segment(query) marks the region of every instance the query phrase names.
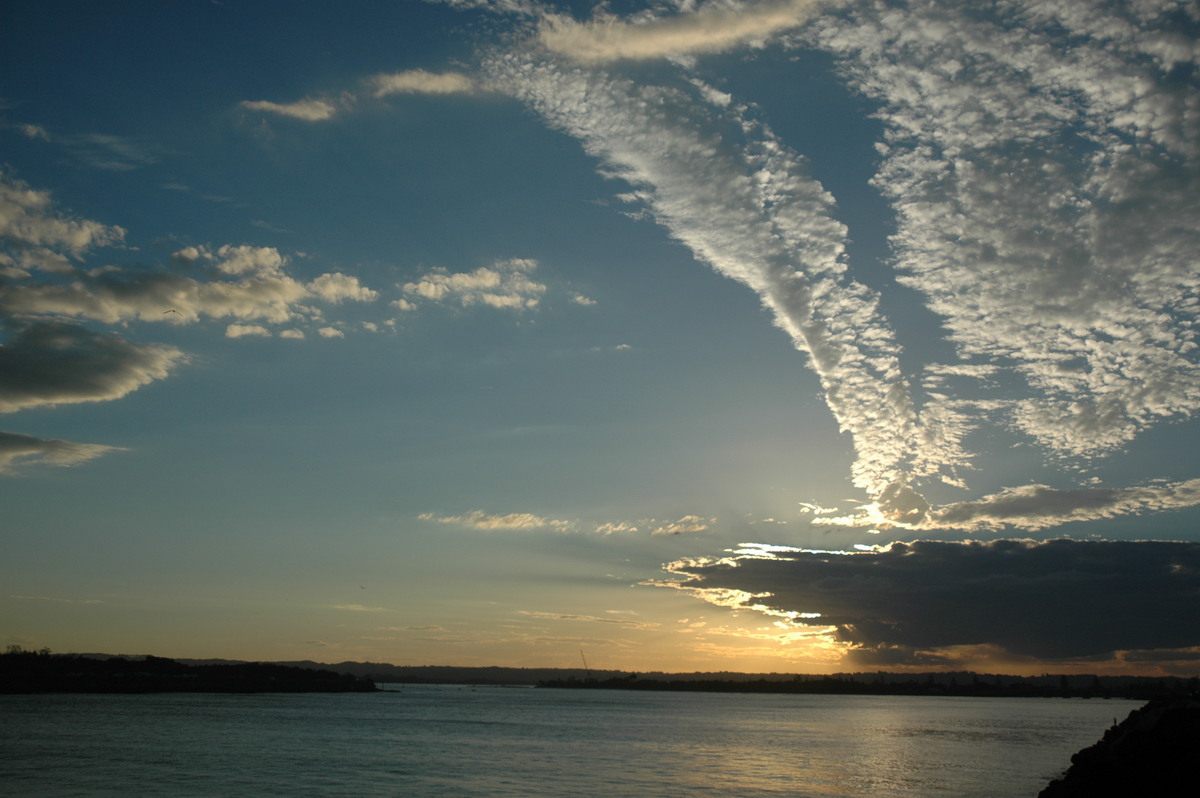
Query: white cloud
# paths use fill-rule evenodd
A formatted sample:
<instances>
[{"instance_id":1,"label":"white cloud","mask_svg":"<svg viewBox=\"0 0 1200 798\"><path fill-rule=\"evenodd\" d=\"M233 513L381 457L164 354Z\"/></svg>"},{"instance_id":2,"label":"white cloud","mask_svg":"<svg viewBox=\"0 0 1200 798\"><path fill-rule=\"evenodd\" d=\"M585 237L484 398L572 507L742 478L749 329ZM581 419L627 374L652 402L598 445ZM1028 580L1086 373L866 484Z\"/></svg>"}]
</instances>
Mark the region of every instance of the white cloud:
<instances>
[{"instance_id":1,"label":"white cloud","mask_svg":"<svg viewBox=\"0 0 1200 798\"><path fill-rule=\"evenodd\" d=\"M686 515L675 521L667 522L657 526L651 531L651 535L676 535L708 531L716 520L715 518L704 518L694 515Z\"/></svg>"},{"instance_id":2,"label":"white cloud","mask_svg":"<svg viewBox=\"0 0 1200 798\"><path fill-rule=\"evenodd\" d=\"M271 331L260 325L231 324L226 327L226 337L231 338L238 338L251 336L264 337L271 337Z\"/></svg>"},{"instance_id":3,"label":"white cloud","mask_svg":"<svg viewBox=\"0 0 1200 798\"><path fill-rule=\"evenodd\" d=\"M469 93L475 90L474 80L464 74L452 72L437 74L418 69L398 73L377 75L370 79L375 98L398 94L444 94Z\"/></svg>"},{"instance_id":4,"label":"white cloud","mask_svg":"<svg viewBox=\"0 0 1200 798\"><path fill-rule=\"evenodd\" d=\"M862 512L879 523L930 525L950 509L931 507L919 490L932 478L960 488L975 459L964 443L977 427L998 422L1033 438L1055 457L1089 457L1113 451L1159 420L1192 415L1200 408L1200 301L1195 288L1195 252L1200 250L1200 95L1188 75L1200 61L1200 50L1168 3L1149 0L1125 11L1078 0L1018 0L999 9L991 2L830 5L801 32L793 22L816 7L803 3L715 4L669 17L601 18L587 24L549 17L541 31L541 45L491 53L484 61L490 84L524 101L554 127L577 137L606 173L632 185L621 197L638 204L716 270L751 287L813 364L831 411L856 448L852 480L874 500ZM730 97L689 76L676 83L640 84L603 68L608 60L703 52L754 39L757 25L763 37L787 30L787 41L831 51L854 89L879 100L885 129L877 184L896 209L898 228L893 240L902 282L926 295L930 309L942 316L959 362L927 364L918 403L903 373L890 325L878 310L878 296L848 275L844 256L845 228L834 218L833 201L796 156Z\"/></svg>"},{"instance_id":5,"label":"white cloud","mask_svg":"<svg viewBox=\"0 0 1200 798\"><path fill-rule=\"evenodd\" d=\"M362 285L357 277L347 275L339 272L323 274L308 284L308 289L312 294L332 303L339 303L346 300L364 302L373 301L379 297L378 292Z\"/></svg>"},{"instance_id":6,"label":"white cloud","mask_svg":"<svg viewBox=\"0 0 1200 798\"><path fill-rule=\"evenodd\" d=\"M314 99L307 99L288 104L282 104L269 101L244 101L239 104L249 110L271 113L305 121L323 121L332 118L337 112L337 107L326 100Z\"/></svg>"},{"instance_id":7,"label":"white cloud","mask_svg":"<svg viewBox=\"0 0 1200 798\"><path fill-rule=\"evenodd\" d=\"M567 531L574 527L574 522L547 518L528 513L512 513L501 515L488 514L482 511L476 510L461 516L440 516L430 513L421 514L419 517L423 520L483 530L521 530L550 528L559 531Z\"/></svg>"},{"instance_id":8,"label":"white cloud","mask_svg":"<svg viewBox=\"0 0 1200 798\"><path fill-rule=\"evenodd\" d=\"M324 338L344 338L345 336L344 332L334 327L326 326L324 327L320 327L317 331L320 336Z\"/></svg>"},{"instance_id":9,"label":"white cloud","mask_svg":"<svg viewBox=\"0 0 1200 798\"><path fill-rule=\"evenodd\" d=\"M600 524L595 527L595 532L602 535L633 533L638 531L639 527L633 523L621 521L623 522L607 522Z\"/></svg>"},{"instance_id":10,"label":"white cloud","mask_svg":"<svg viewBox=\"0 0 1200 798\"><path fill-rule=\"evenodd\" d=\"M534 280L530 276L537 267L537 262L530 259L509 259L497 261L490 267L482 267L466 273L451 273L443 269L435 269L417 280L400 286L406 297L392 304L403 310L412 309L414 301L421 300L446 304L453 303L461 306L484 305L502 309L525 310L537 307L546 289L545 285Z\"/></svg>"},{"instance_id":11,"label":"white cloud","mask_svg":"<svg viewBox=\"0 0 1200 798\"><path fill-rule=\"evenodd\" d=\"M0 313L20 317L72 317L113 324L134 320L193 324L203 317L234 320L234 336L262 323L282 324L320 316L306 304L310 299L337 304L346 301L370 302L378 297L377 292L361 284L358 278L340 273L323 274L306 284L288 274L289 259L275 248L246 245L215 247L189 246L174 253L170 262L180 269L156 270L113 267L82 272L61 256L56 260L43 259L44 271L54 271L58 279L25 280L32 275L29 268L11 271L18 279L0 286ZM180 272L207 272L201 277L186 276ZM89 242L98 234L87 233Z\"/></svg>"},{"instance_id":12,"label":"white cloud","mask_svg":"<svg viewBox=\"0 0 1200 798\"><path fill-rule=\"evenodd\" d=\"M819 0L766 0L755 3L741 2L709 3L694 11L688 11L665 17L648 17L628 23L606 16L583 24L566 17L554 15L546 17L539 32L540 41L549 50L579 61L597 63L626 59L648 59L724 51L743 44L759 42L798 25L819 11L822 4Z\"/></svg>"},{"instance_id":13,"label":"white cloud","mask_svg":"<svg viewBox=\"0 0 1200 798\"><path fill-rule=\"evenodd\" d=\"M38 251L60 250L72 257L78 257L94 247L119 245L123 240L126 231L120 227L106 225L90 220L74 219L54 211L49 192L33 190L21 181L15 180L0 172L0 241L17 245L18 249L34 248Z\"/></svg>"},{"instance_id":14,"label":"white cloud","mask_svg":"<svg viewBox=\"0 0 1200 798\"><path fill-rule=\"evenodd\" d=\"M1028 485L1010 489L976 500L943 505L930 513L921 528L941 529L992 530L1008 528L1037 531L1069 522L1091 520L1189 507L1200 505L1200 478L1175 483L1125 488L1088 487L1071 490L1057 490L1045 485Z\"/></svg>"},{"instance_id":15,"label":"white cloud","mask_svg":"<svg viewBox=\"0 0 1200 798\"><path fill-rule=\"evenodd\" d=\"M301 340L305 339L305 334L302 330L294 329L287 329L280 331L279 336L284 339Z\"/></svg>"},{"instance_id":16,"label":"white cloud","mask_svg":"<svg viewBox=\"0 0 1200 798\"><path fill-rule=\"evenodd\" d=\"M1195 42L1183 47L1170 19L1171 4L1147 2L1126 13L1104 5L1066 0L1057 3L1017 2L1001 14L991 2L898 7L864 6L845 18L827 17L815 25L811 40L837 54L856 88L882 101L886 134L883 163L876 182L896 208L899 228L894 238L903 282L925 294L967 365L1002 370L1024 382L1023 393L997 394L987 408L1059 456L1091 456L1115 450L1161 419L1193 414L1200 406L1200 366L1195 362L1197 303L1194 266L1200 234L1200 92L1167 76L1177 64L1197 62ZM952 407L953 394L938 411L972 413L979 407ZM942 385L968 387L969 373Z\"/></svg>"},{"instance_id":17,"label":"white cloud","mask_svg":"<svg viewBox=\"0 0 1200 798\"><path fill-rule=\"evenodd\" d=\"M807 352L824 389L827 402L844 431L852 433L856 454L854 482L875 497L910 473L929 474L948 470L964 459L953 439L923 430L898 361L898 349L874 293L847 276L843 260L846 228L832 217L833 199L810 175L802 159L786 149L770 131L744 118L738 108L720 109L684 90L655 85L640 86L597 70L569 66L525 53L508 53L488 63L494 84L530 104L552 125L579 138L588 152L604 161L604 169L633 185L660 224L720 273L751 287L801 351Z\"/></svg>"}]
</instances>

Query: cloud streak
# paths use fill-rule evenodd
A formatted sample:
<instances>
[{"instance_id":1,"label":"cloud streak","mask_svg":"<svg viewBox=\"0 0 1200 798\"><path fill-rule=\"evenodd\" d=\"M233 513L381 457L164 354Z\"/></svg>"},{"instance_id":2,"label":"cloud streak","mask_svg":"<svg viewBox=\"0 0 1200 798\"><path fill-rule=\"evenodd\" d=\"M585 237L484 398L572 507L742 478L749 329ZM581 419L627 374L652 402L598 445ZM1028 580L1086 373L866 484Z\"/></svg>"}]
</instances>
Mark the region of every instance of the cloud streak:
<instances>
[{"instance_id":1,"label":"cloud streak","mask_svg":"<svg viewBox=\"0 0 1200 798\"><path fill-rule=\"evenodd\" d=\"M761 41L798 25L819 11L821 0L767 0L763 2L708 3L696 10L663 17L651 17L626 23L610 16L583 23L554 14L545 18L539 31L539 42L551 51L580 62L601 63L626 59L637 60L720 52L741 45Z\"/></svg>"},{"instance_id":2,"label":"cloud streak","mask_svg":"<svg viewBox=\"0 0 1200 798\"><path fill-rule=\"evenodd\" d=\"M55 439L43 439L28 435L0 431L0 475L14 476L26 467L42 465L60 467L68 467L85 463L112 451L121 451L119 447L73 442Z\"/></svg>"},{"instance_id":3,"label":"cloud streak","mask_svg":"<svg viewBox=\"0 0 1200 798\"><path fill-rule=\"evenodd\" d=\"M278 103L270 101L243 101L239 105L248 110L274 114L308 122L326 121L334 117L338 110L337 106L327 100L315 99L306 99L290 103Z\"/></svg>"},{"instance_id":4,"label":"cloud streak","mask_svg":"<svg viewBox=\"0 0 1200 798\"><path fill-rule=\"evenodd\" d=\"M890 489L904 504L908 475L947 474L965 459L952 435L939 434L936 422L922 425L898 361L899 348L878 306L878 295L848 276L844 259L846 228L833 217L833 199L810 174L803 159L791 152L767 129L747 118L740 107L713 108L696 89L637 84L599 69L586 69L528 53L504 53L487 63L493 83L529 104L552 126L576 136L609 173L630 183L656 220L718 272L750 287L801 351L806 353L824 388L826 400L842 428L853 436L857 459L853 467L854 482L875 497Z\"/></svg>"},{"instance_id":5,"label":"cloud streak","mask_svg":"<svg viewBox=\"0 0 1200 798\"><path fill-rule=\"evenodd\" d=\"M377 98L398 94L427 94L438 95L470 93L476 90L475 82L467 75L455 72L434 73L418 69L396 73L376 75L369 82L373 90L373 95Z\"/></svg>"}]
</instances>

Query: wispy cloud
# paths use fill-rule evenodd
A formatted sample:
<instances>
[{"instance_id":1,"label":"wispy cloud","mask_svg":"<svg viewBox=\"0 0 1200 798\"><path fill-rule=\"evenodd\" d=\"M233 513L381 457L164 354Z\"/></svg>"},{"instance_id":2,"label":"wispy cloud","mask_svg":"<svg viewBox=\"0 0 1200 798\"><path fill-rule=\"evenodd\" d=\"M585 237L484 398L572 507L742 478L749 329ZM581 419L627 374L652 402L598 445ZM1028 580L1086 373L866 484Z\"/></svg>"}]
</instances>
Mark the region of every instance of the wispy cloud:
<instances>
[{"instance_id":1,"label":"wispy cloud","mask_svg":"<svg viewBox=\"0 0 1200 798\"><path fill-rule=\"evenodd\" d=\"M654 527L651 532L652 535L675 535L696 533L708 531L715 522L716 518L705 518L695 515L686 515L677 520L660 524Z\"/></svg>"},{"instance_id":2,"label":"wispy cloud","mask_svg":"<svg viewBox=\"0 0 1200 798\"><path fill-rule=\"evenodd\" d=\"M41 601L57 603L77 604L94 605L103 603L103 600L93 599L77 599L43 596L19 595L11 595L9 598L26 601Z\"/></svg>"},{"instance_id":3,"label":"wispy cloud","mask_svg":"<svg viewBox=\"0 0 1200 798\"><path fill-rule=\"evenodd\" d=\"M469 93L476 90L476 84L469 76L456 72L434 73L419 69L396 73L376 75L368 81L376 98L397 94L446 94Z\"/></svg>"},{"instance_id":4,"label":"wispy cloud","mask_svg":"<svg viewBox=\"0 0 1200 798\"><path fill-rule=\"evenodd\" d=\"M583 24L559 15L547 16L538 34L541 43L550 50L579 61L598 63L626 59L638 60L724 51L740 45L758 42L798 25L820 10L821 0L766 0L759 2L707 3L699 8L671 15L623 21L607 15Z\"/></svg>"},{"instance_id":5,"label":"wispy cloud","mask_svg":"<svg viewBox=\"0 0 1200 798\"><path fill-rule=\"evenodd\" d=\"M626 617L610 617L554 612L521 610L516 614L527 617L542 620L612 624L647 630L660 628L660 624Z\"/></svg>"},{"instance_id":6,"label":"wispy cloud","mask_svg":"<svg viewBox=\"0 0 1200 798\"><path fill-rule=\"evenodd\" d=\"M338 107L329 101L321 99L305 99L290 103L280 103L262 100L258 101L243 101L239 105L248 110L268 113L310 122L323 121L333 118L338 111Z\"/></svg>"},{"instance_id":7,"label":"wispy cloud","mask_svg":"<svg viewBox=\"0 0 1200 798\"><path fill-rule=\"evenodd\" d=\"M67 467L81 464L113 451L122 451L117 447L73 442L55 439L44 439L27 435L0 431L0 475L13 476L26 466L44 465L62 467Z\"/></svg>"},{"instance_id":8,"label":"wispy cloud","mask_svg":"<svg viewBox=\"0 0 1200 798\"><path fill-rule=\"evenodd\" d=\"M568 531L574 527L574 523L566 520L547 518L529 513L512 513L500 515L489 514L479 510L475 510L465 515L455 516L440 516L429 512L418 516L423 520L481 530L512 530L553 529L557 531Z\"/></svg>"}]
</instances>

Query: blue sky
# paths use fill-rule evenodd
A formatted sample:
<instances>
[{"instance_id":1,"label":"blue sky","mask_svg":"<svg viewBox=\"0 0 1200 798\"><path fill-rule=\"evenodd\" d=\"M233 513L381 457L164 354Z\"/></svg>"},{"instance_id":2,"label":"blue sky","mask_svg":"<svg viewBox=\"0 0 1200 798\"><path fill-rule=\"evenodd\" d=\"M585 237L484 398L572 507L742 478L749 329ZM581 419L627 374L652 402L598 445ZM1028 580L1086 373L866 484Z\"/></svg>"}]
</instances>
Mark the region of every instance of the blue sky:
<instances>
[{"instance_id":1,"label":"blue sky","mask_svg":"<svg viewBox=\"0 0 1200 798\"><path fill-rule=\"evenodd\" d=\"M1195 4L1168 2L877 3L782 0L602 4L472 0L383 4L119 3L96 7L15 1L0 10L0 631L7 645L189 657L575 667L583 649L594 668L825 671L886 667L1193 673L1200 649L1193 599L1199 578L1197 256L1200 246L1200 98Z\"/></svg>"}]
</instances>

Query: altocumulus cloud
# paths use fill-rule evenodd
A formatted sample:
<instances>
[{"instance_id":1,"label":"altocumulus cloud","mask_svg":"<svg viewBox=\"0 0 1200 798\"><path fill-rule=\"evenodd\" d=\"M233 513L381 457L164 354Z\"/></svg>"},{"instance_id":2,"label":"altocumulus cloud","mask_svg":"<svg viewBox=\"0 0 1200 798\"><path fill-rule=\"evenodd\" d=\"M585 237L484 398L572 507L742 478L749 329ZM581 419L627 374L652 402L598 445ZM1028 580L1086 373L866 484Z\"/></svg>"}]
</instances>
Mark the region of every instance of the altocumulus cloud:
<instances>
[{"instance_id":1,"label":"altocumulus cloud","mask_svg":"<svg viewBox=\"0 0 1200 798\"><path fill-rule=\"evenodd\" d=\"M849 553L748 545L722 559L677 561L667 568L683 580L672 585L717 604L755 610L802 623L832 627L852 659L864 663L952 663L969 650L989 649L994 657L1032 658L1037 660L1129 657L1155 658L1154 651L1190 650L1200 645L1200 614L1195 613L1195 597L1200 591L1200 544L1191 542L1050 540L1041 542L1005 539L988 542L898 542L866 552Z\"/></svg>"},{"instance_id":2,"label":"altocumulus cloud","mask_svg":"<svg viewBox=\"0 0 1200 798\"><path fill-rule=\"evenodd\" d=\"M550 50L582 62L604 62L626 59L637 60L718 52L740 45L757 42L799 24L821 7L820 0L769 0L755 4L733 3L708 3L699 9L669 16L624 22L612 17L602 17L586 23L555 15L544 17L538 39Z\"/></svg>"},{"instance_id":3,"label":"altocumulus cloud","mask_svg":"<svg viewBox=\"0 0 1200 798\"><path fill-rule=\"evenodd\" d=\"M1200 411L1195 255L1200 242L1200 96L1196 89L1195 9L1165 0L1138 3L1044 2L813 3L764 1L657 7L623 19L604 12L587 23L543 13L523 43L484 53L481 66L489 85L524 101L550 125L576 137L607 173L634 187L624 194L715 270L752 288L820 377L829 408L854 445L853 480L872 500L846 522L894 523L919 528L1018 525L1033 529L1098 515L1183 505L1189 491L1130 488L1111 497L1032 485L977 500L994 513L961 504L937 508L919 492L936 481L963 489L980 456L967 445L978 428L992 424L1032 440L1055 462L1085 463L1120 449L1151 425ZM845 227L834 215L834 199L749 107L702 81L692 66L701 54L770 42L831 53L849 87L875 101L884 128L875 185L892 205L898 226L891 240L900 281L924 295L927 307L940 316L957 360L924 364L915 389L899 364L901 352L875 292L849 275ZM653 83L634 79L628 61L672 58L675 75L656 71Z\"/></svg>"},{"instance_id":4,"label":"altocumulus cloud","mask_svg":"<svg viewBox=\"0 0 1200 798\"><path fill-rule=\"evenodd\" d=\"M480 267L470 272L453 273L443 269L435 269L416 280L401 285L405 298L397 301L396 306L402 309L413 309L417 300L443 304L456 304L463 307L478 305L519 311L536 308L546 290L546 285L533 279L532 275L539 265L532 259L508 259L496 261L491 267Z\"/></svg>"}]
</instances>

